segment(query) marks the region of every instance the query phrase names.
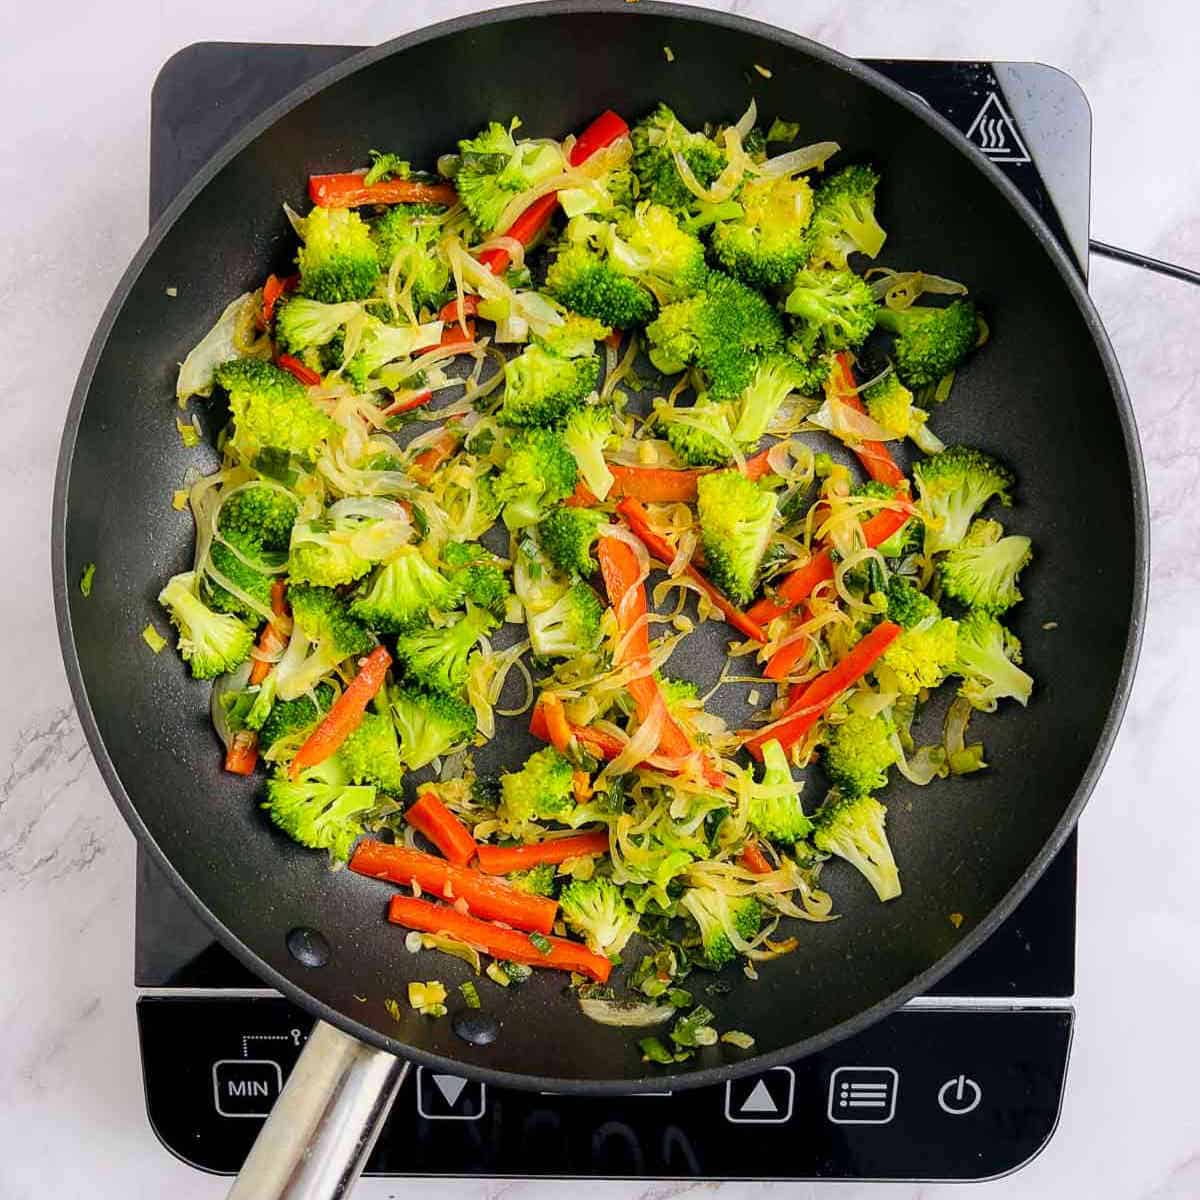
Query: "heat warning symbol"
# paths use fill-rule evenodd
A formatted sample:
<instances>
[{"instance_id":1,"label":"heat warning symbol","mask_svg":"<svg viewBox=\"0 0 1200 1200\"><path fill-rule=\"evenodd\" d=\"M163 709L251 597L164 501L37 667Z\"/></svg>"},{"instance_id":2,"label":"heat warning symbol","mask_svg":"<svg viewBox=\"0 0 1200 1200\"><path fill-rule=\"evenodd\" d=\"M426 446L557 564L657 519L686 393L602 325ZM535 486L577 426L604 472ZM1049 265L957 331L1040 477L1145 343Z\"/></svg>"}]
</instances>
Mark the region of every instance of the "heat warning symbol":
<instances>
[{"instance_id":1,"label":"heat warning symbol","mask_svg":"<svg viewBox=\"0 0 1200 1200\"><path fill-rule=\"evenodd\" d=\"M966 133L966 137L992 161L998 163L1024 164L1031 162L1031 158L1014 122L1003 106L996 92L989 92L982 106Z\"/></svg>"}]
</instances>

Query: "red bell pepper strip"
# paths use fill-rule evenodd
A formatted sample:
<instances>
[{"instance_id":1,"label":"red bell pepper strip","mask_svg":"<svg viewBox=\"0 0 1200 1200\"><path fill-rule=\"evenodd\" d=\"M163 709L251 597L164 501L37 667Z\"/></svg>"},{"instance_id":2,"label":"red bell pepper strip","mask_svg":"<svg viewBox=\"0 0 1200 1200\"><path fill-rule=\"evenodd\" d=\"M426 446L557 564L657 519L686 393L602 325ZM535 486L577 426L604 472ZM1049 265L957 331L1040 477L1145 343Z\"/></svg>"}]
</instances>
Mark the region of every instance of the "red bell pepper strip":
<instances>
[{"instance_id":1,"label":"red bell pepper strip","mask_svg":"<svg viewBox=\"0 0 1200 1200\"><path fill-rule=\"evenodd\" d=\"M227 750L223 768L228 772L243 775L249 775L253 773L257 764L258 754L258 735L252 730L239 730L233 736Z\"/></svg>"},{"instance_id":2,"label":"red bell pepper strip","mask_svg":"<svg viewBox=\"0 0 1200 1200\"><path fill-rule=\"evenodd\" d=\"M318 765L333 755L345 740L361 723L367 705L380 690L392 661L391 655L385 647L379 645L362 662L358 672L332 706L326 716L299 749L289 768L289 776L295 780L305 768Z\"/></svg>"},{"instance_id":3,"label":"red bell pepper strip","mask_svg":"<svg viewBox=\"0 0 1200 1200\"><path fill-rule=\"evenodd\" d=\"M709 469L629 466L610 462L608 466L615 480L608 498L613 499L627 496L649 503L691 502L697 498L699 477ZM771 472L766 451L762 451L747 459L743 471L747 478L757 481ZM580 483L567 503L573 506L593 506L597 501L585 484Z\"/></svg>"},{"instance_id":4,"label":"red bell pepper strip","mask_svg":"<svg viewBox=\"0 0 1200 1200\"><path fill-rule=\"evenodd\" d=\"M458 200L456 189L450 183L432 183L409 179L395 179L382 181L368 185L364 184L365 173L352 172L310 176L309 195L315 205L335 208L354 207L371 204L428 203L453 206Z\"/></svg>"},{"instance_id":5,"label":"red bell pepper strip","mask_svg":"<svg viewBox=\"0 0 1200 1200\"><path fill-rule=\"evenodd\" d=\"M258 649L263 655L273 655L283 650L288 642L275 622L269 621L264 626L259 638ZM271 586L271 606L275 616L285 617L289 614L286 600L286 582L282 579L275 579ZM275 664L267 658L254 657L248 682L252 687L261 684Z\"/></svg>"},{"instance_id":6,"label":"red bell pepper strip","mask_svg":"<svg viewBox=\"0 0 1200 1200\"><path fill-rule=\"evenodd\" d=\"M390 901L387 920L397 925L426 932L445 934L473 946L499 959L528 965L576 972L600 983L606 982L613 967L609 960L590 951L583 945L556 937L545 937L545 953L538 949L528 934L488 923L460 913L454 908L396 894Z\"/></svg>"},{"instance_id":7,"label":"red bell pepper strip","mask_svg":"<svg viewBox=\"0 0 1200 1200\"><path fill-rule=\"evenodd\" d=\"M775 680L784 680L810 649L812 643L806 638L798 637L779 648L770 658L764 668L763 674L767 678ZM807 618L808 612L805 608L798 614L797 625Z\"/></svg>"},{"instance_id":8,"label":"red bell pepper strip","mask_svg":"<svg viewBox=\"0 0 1200 1200\"><path fill-rule=\"evenodd\" d=\"M306 386L314 386L321 384L321 377L319 373L310 369L298 359L289 354L280 354L277 359L277 365L292 375L302 384Z\"/></svg>"},{"instance_id":9,"label":"red bell pepper strip","mask_svg":"<svg viewBox=\"0 0 1200 1200\"><path fill-rule=\"evenodd\" d=\"M447 323L457 322L459 318L458 305L457 300L451 300L439 310L437 319ZM476 295L467 293L463 298L463 319L477 315L480 298Z\"/></svg>"},{"instance_id":10,"label":"red bell pepper strip","mask_svg":"<svg viewBox=\"0 0 1200 1200\"><path fill-rule=\"evenodd\" d=\"M762 761L762 747L767 741L778 740L785 751L799 741L843 692L868 672L902 631L900 626L890 621L883 621L862 638L841 662L806 685L792 701L781 718L765 729L754 733L745 740L744 746L756 760Z\"/></svg>"},{"instance_id":11,"label":"red bell pepper strip","mask_svg":"<svg viewBox=\"0 0 1200 1200\"><path fill-rule=\"evenodd\" d=\"M441 465L455 453L462 439L460 431L448 425L438 439L417 454L408 468L408 474L419 483L426 485L431 481L434 473Z\"/></svg>"},{"instance_id":12,"label":"red bell pepper strip","mask_svg":"<svg viewBox=\"0 0 1200 1200\"><path fill-rule=\"evenodd\" d=\"M582 747L598 758L607 759L616 758L624 747L625 742L604 731L588 726L569 725L570 733ZM530 717L529 732L540 740L547 742L552 741L548 716L543 704L540 700L534 707Z\"/></svg>"},{"instance_id":13,"label":"red bell pepper strip","mask_svg":"<svg viewBox=\"0 0 1200 1200\"><path fill-rule=\"evenodd\" d=\"M575 142L569 157L570 165L579 166L598 151L607 147L629 133L628 125L618 114L611 110L606 110L593 120L580 135Z\"/></svg>"},{"instance_id":14,"label":"red bell pepper strip","mask_svg":"<svg viewBox=\"0 0 1200 1200\"><path fill-rule=\"evenodd\" d=\"M450 347L460 347L465 350L474 344L475 334L475 322L469 318L465 323L465 328L456 322L445 326L437 346L426 346L414 352L417 357L430 352L435 349L444 349Z\"/></svg>"},{"instance_id":15,"label":"red bell pepper strip","mask_svg":"<svg viewBox=\"0 0 1200 1200\"><path fill-rule=\"evenodd\" d=\"M434 393L426 390L415 394L404 399L395 401L380 411L382 416L391 416L413 411L431 402Z\"/></svg>"},{"instance_id":16,"label":"red bell pepper strip","mask_svg":"<svg viewBox=\"0 0 1200 1200\"><path fill-rule=\"evenodd\" d=\"M807 599L818 584L834 577L835 564L829 550L823 549L816 552L805 565L790 573L775 587L771 596L760 598L747 612L749 618L763 625ZM885 542L912 516L909 510L885 509L863 523L862 531L866 546L876 547Z\"/></svg>"},{"instance_id":17,"label":"red bell pepper strip","mask_svg":"<svg viewBox=\"0 0 1200 1200\"><path fill-rule=\"evenodd\" d=\"M610 846L609 833L604 830L545 840L537 843L508 847L479 845L479 869L490 875L502 875L544 864L560 864L570 859L592 855L608 854Z\"/></svg>"},{"instance_id":18,"label":"red bell pepper strip","mask_svg":"<svg viewBox=\"0 0 1200 1200\"><path fill-rule=\"evenodd\" d=\"M755 874L763 875L772 873L775 869L763 853L757 842L751 841L746 843L739 857L739 865Z\"/></svg>"},{"instance_id":19,"label":"red bell pepper strip","mask_svg":"<svg viewBox=\"0 0 1200 1200\"><path fill-rule=\"evenodd\" d=\"M466 866L476 854L478 847L467 827L431 792L425 792L405 811L405 820L433 843L450 862L460 866Z\"/></svg>"},{"instance_id":20,"label":"red bell pepper strip","mask_svg":"<svg viewBox=\"0 0 1200 1200\"><path fill-rule=\"evenodd\" d=\"M259 318L259 327L264 330L268 329L273 318L275 306L281 296L296 289L299 283L299 275L291 275L281 279L273 274L270 274L264 284L262 309Z\"/></svg>"},{"instance_id":21,"label":"red bell pepper strip","mask_svg":"<svg viewBox=\"0 0 1200 1200\"><path fill-rule=\"evenodd\" d=\"M870 478L897 488L907 485L906 477L893 458L886 444L878 441L862 441L851 447ZM831 396L836 395L840 401L860 413L865 413L865 408L857 393L850 358L845 351L835 355L826 384L826 392Z\"/></svg>"},{"instance_id":22,"label":"red bell pepper strip","mask_svg":"<svg viewBox=\"0 0 1200 1200\"><path fill-rule=\"evenodd\" d=\"M572 732L566 717L563 705L560 698L553 694L544 694L541 698L540 705L545 721L546 729L551 743L560 754L566 754L570 746Z\"/></svg>"},{"instance_id":23,"label":"red bell pepper strip","mask_svg":"<svg viewBox=\"0 0 1200 1200\"><path fill-rule=\"evenodd\" d=\"M650 555L668 566L674 557L674 551L667 541L651 529L647 512L639 500L630 497L618 502L617 511L626 521L632 531L645 545ZM710 599L722 613L728 623L748 637L764 644L768 639L761 627L742 612L690 562L685 568L685 574L699 585Z\"/></svg>"},{"instance_id":24,"label":"red bell pepper strip","mask_svg":"<svg viewBox=\"0 0 1200 1200\"><path fill-rule=\"evenodd\" d=\"M623 335L621 329L614 329L603 339L606 346L614 350L619 350Z\"/></svg>"},{"instance_id":25,"label":"red bell pepper strip","mask_svg":"<svg viewBox=\"0 0 1200 1200\"><path fill-rule=\"evenodd\" d=\"M433 855L404 846L387 844L373 839L361 839L358 844L349 864L351 870L365 876L384 879L402 886L416 884L426 893L448 901L462 899L476 917L488 920L500 920L513 927L546 934L551 932L558 908L557 901L520 891L501 879L449 863Z\"/></svg>"}]
</instances>

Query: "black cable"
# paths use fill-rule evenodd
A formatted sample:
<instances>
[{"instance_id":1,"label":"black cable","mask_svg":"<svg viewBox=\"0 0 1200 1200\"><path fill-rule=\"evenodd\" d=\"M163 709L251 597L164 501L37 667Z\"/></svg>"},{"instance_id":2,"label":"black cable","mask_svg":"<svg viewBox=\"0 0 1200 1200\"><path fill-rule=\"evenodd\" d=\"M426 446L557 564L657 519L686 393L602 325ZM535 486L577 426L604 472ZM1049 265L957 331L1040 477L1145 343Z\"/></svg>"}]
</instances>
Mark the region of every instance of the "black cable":
<instances>
[{"instance_id":1,"label":"black cable","mask_svg":"<svg viewBox=\"0 0 1200 1200\"><path fill-rule=\"evenodd\" d=\"M1099 255L1137 267L1165 275L1200 287L1200 272L1148 256L1104 243L1093 239L1088 242L1090 250Z\"/></svg>"}]
</instances>

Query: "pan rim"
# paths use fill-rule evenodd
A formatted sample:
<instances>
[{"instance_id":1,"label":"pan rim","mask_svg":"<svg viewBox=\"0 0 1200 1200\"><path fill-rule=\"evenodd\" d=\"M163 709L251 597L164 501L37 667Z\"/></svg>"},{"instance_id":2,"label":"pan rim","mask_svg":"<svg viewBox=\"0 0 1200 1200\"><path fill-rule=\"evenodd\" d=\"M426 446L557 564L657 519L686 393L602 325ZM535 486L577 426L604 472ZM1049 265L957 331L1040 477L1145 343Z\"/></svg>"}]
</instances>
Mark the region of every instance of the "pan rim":
<instances>
[{"instance_id":1,"label":"pan rim","mask_svg":"<svg viewBox=\"0 0 1200 1200\"><path fill-rule=\"evenodd\" d=\"M1070 835L1105 766L1128 704L1144 632L1149 570L1149 518L1145 469L1132 406L1114 350L1072 259L1019 190L952 125L904 89L858 61L796 33L734 14L651 0L632 7L624 0L544 0L461 16L419 29L357 53L306 81L251 122L220 149L179 192L150 231L115 288L91 339L68 407L56 468L51 524L52 587L60 646L74 703L90 749L112 797L139 842L221 944L259 978L306 1011L377 1048L434 1069L465 1073L495 1086L601 1096L660 1090L665 1082L680 1090L709 1086L803 1058L857 1034L926 991L972 953L999 927L1037 880ZM888 97L944 138L1007 199L1049 257L1081 315L1103 366L1121 427L1132 490L1134 534L1130 622L1115 691L1094 750L1075 791L1048 840L1006 894L957 945L905 985L845 1021L781 1049L690 1072L659 1072L636 1079L585 1080L532 1075L477 1066L409 1046L329 1006L275 969L235 936L209 909L155 842L121 781L107 751L87 695L73 635L66 568L67 498L78 430L94 374L120 312L145 267L172 226L221 169L284 115L340 80L395 53L460 32L538 16L618 13L635 18L640 14L694 22L760 37L824 63Z\"/></svg>"}]
</instances>

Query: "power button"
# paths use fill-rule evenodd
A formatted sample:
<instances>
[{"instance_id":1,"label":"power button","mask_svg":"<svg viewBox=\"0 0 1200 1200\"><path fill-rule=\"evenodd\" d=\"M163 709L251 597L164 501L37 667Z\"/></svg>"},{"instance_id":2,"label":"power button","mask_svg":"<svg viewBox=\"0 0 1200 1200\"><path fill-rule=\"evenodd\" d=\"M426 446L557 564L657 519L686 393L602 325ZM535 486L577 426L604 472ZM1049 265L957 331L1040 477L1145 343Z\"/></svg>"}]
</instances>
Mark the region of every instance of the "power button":
<instances>
[{"instance_id":1,"label":"power button","mask_svg":"<svg viewBox=\"0 0 1200 1200\"><path fill-rule=\"evenodd\" d=\"M947 1114L956 1116L969 1114L977 1108L982 1098L982 1090L979 1084L969 1077L960 1074L944 1082L937 1094L938 1105Z\"/></svg>"}]
</instances>

